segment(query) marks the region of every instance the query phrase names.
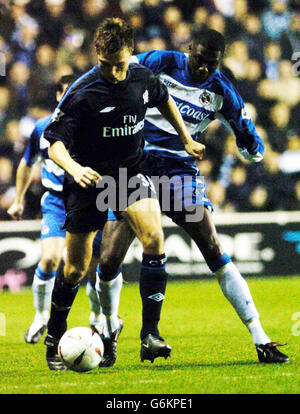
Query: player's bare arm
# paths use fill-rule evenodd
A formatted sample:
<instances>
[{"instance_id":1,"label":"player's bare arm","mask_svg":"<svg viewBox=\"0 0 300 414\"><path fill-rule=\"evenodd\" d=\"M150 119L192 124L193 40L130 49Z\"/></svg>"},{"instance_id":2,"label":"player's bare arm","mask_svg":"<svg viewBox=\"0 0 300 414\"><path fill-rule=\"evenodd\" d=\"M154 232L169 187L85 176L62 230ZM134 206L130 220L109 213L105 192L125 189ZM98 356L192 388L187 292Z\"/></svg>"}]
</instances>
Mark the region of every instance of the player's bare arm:
<instances>
[{"instance_id":1,"label":"player's bare arm","mask_svg":"<svg viewBox=\"0 0 300 414\"><path fill-rule=\"evenodd\" d=\"M77 184L84 188L95 185L100 178L101 178L100 174L95 171L89 167L85 167L81 165L72 159L63 143L58 141L49 147L49 157L57 164L61 167L72 176Z\"/></svg>"},{"instance_id":2,"label":"player's bare arm","mask_svg":"<svg viewBox=\"0 0 300 414\"><path fill-rule=\"evenodd\" d=\"M158 109L161 113L172 125L178 133L184 145L187 152L192 155L199 160L203 159L205 151L205 145L202 144L193 140L188 131L185 125L181 115L177 107L175 102L172 97L169 97L168 101L158 106Z\"/></svg>"},{"instance_id":3,"label":"player's bare arm","mask_svg":"<svg viewBox=\"0 0 300 414\"><path fill-rule=\"evenodd\" d=\"M7 212L15 220L20 220L22 216L24 209L24 200L26 192L30 185L32 180L32 176L33 168L27 165L24 158L22 158L17 169L16 180L16 194L13 202Z\"/></svg>"}]
</instances>

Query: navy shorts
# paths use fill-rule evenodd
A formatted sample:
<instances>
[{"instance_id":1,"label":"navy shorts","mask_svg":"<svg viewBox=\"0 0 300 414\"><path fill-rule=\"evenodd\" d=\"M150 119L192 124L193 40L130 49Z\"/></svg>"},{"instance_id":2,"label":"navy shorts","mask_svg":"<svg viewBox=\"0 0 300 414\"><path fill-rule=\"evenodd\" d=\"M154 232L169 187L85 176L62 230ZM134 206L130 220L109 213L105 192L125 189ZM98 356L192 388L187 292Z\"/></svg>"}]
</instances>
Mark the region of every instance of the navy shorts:
<instances>
[{"instance_id":1,"label":"navy shorts","mask_svg":"<svg viewBox=\"0 0 300 414\"><path fill-rule=\"evenodd\" d=\"M121 214L127 207L144 198L156 198L156 193L153 184L149 178L145 173L147 162L144 160L134 168L129 169L123 168L119 170L117 175L103 176L103 180L99 181L102 187L97 186L85 188L80 187L69 174L65 174L63 191L66 214L66 218L64 226L69 233L86 233L98 230L102 230L107 220L108 207L112 209L117 219L121 219Z\"/></svg>"}]
</instances>

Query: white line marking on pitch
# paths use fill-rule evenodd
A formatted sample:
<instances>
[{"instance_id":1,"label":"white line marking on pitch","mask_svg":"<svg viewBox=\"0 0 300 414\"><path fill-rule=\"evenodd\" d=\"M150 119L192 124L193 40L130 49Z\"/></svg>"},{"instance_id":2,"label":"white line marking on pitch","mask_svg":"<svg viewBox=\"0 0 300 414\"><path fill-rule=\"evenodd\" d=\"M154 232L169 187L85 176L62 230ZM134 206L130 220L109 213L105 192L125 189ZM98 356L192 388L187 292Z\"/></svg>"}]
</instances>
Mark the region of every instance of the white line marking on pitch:
<instances>
[{"instance_id":1,"label":"white line marking on pitch","mask_svg":"<svg viewBox=\"0 0 300 414\"><path fill-rule=\"evenodd\" d=\"M237 376L223 376L222 378L226 380L237 380L242 378L251 379L255 379L262 378L271 377L290 376L300 376L300 372L299 374L295 373L281 373L277 374L273 374L257 375L253 376L255 375L245 376L246 375Z\"/></svg>"},{"instance_id":2,"label":"white line marking on pitch","mask_svg":"<svg viewBox=\"0 0 300 414\"><path fill-rule=\"evenodd\" d=\"M139 384L158 383L162 383L163 381L162 380L158 381L152 380L141 380L139 381L134 381L129 383L132 384ZM87 382L86 385L98 385L96 386L102 385L106 385L107 383L106 381L102 381L98 382L99 381L95 382ZM74 387L83 385L82 384L82 382L74 383L70 383L64 382L63 385L65 386L69 386ZM5 389L15 389L24 388L24 386L15 385L12 385L3 387ZM49 385L47 384L36 384L30 387L39 388L46 387ZM114 381L114 384L120 384L124 382L118 381Z\"/></svg>"}]
</instances>

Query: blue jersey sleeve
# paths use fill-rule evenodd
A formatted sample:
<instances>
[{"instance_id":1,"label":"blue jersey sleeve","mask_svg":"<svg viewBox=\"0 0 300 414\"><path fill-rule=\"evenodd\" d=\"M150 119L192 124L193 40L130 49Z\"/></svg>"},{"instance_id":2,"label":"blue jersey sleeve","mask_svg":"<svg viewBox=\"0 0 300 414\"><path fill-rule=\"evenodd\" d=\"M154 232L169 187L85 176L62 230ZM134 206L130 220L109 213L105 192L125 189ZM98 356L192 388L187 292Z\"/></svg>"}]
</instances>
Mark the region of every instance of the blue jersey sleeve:
<instances>
[{"instance_id":1,"label":"blue jersey sleeve","mask_svg":"<svg viewBox=\"0 0 300 414\"><path fill-rule=\"evenodd\" d=\"M151 51L135 55L133 58L137 59L138 63L142 64L152 70L152 72L156 75L160 73L166 69L174 65L175 57L174 52L170 51L163 51L153 50Z\"/></svg>"},{"instance_id":2,"label":"blue jersey sleeve","mask_svg":"<svg viewBox=\"0 0 300 414\"><path fill-rule=\"evenodd\" d=\"M40 138L40 137L38 129L35 125L35 127L33 131L30 136L29 141L24 153L23 157L25 160L27 166L32 167L33 165L37 160L39 156L40 152L40 144L39 146Z\"/></svg>"},{"instance_id":3,"label":"blue jersey sleeve","mask_svg":"<svg viewBox=\"0 0 300 414\"><path fill-rule=\"evenodd\" d=\"M225 87L223 105L219 113L224 117L227 124L229 124L235 135L238 148L242 150L246 149L249 154L254 154L259 153L263 156L265 147L263 141L257 133L254 123L247 114L243 100L232 84L230 87Z\"/></svg>"}]
</instances>

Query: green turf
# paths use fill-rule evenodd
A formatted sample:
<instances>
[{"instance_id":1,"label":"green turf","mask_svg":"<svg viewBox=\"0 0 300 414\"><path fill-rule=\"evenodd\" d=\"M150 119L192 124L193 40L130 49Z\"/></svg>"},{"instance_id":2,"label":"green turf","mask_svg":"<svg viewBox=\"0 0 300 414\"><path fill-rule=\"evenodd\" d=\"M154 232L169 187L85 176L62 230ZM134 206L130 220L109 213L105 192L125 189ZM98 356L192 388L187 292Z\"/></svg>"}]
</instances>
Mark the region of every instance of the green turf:
<instances>
[{"instance_id":1,"label":"green turf","mask_svg":"<svg viewBox=\"0 0 300 414\"><path fill-rule=\"evenodd\" d=\"M223 296L216 281L175 281L169 282L160 325L161 333L172 346L172 358L167 360L159 359L153 364L146 360L143 365L139 360L141 307L137 284L125 284L122 292L120 312L124 320L124 329L120 338L117 364L112 368L101 369L82 374L69 371L65 372L53 372L48 370L44 358L45 348L43 344L29 345L24 343L23 336L33 317L32 296L30 289L26 289L17 294L6 292L0 294L0 311L6 315L6 336L0 336L0 393L33 393L37 394L44 393L163 394L201 394L224 393L229 394L252 393L300 393L299 337L292 334L292 328L295 323L292 319L293 314L300 311L300 278L296 277L266 279L247 279L266 331L273 340L288 343L284 350L292 358L288 364L278 365L259 364L251 337ZM69 327L80 326L87 326L89 312L87 299L83 287L79 292L69 318ZM293 329L298 333L297 325Z\"/></svg>"}]
</instances>

